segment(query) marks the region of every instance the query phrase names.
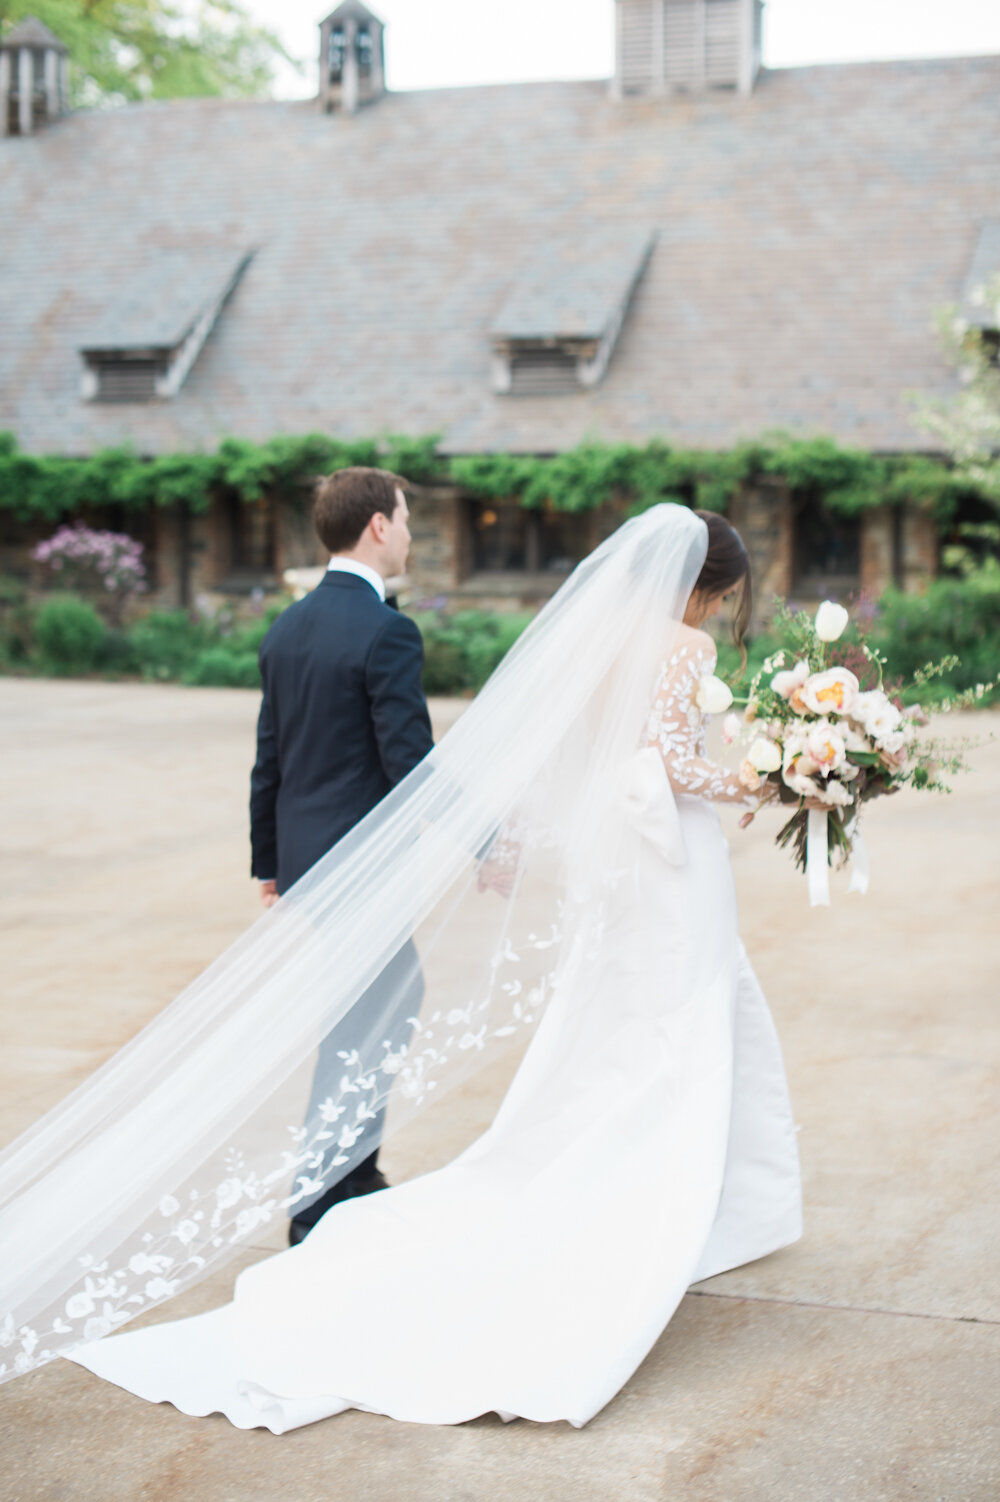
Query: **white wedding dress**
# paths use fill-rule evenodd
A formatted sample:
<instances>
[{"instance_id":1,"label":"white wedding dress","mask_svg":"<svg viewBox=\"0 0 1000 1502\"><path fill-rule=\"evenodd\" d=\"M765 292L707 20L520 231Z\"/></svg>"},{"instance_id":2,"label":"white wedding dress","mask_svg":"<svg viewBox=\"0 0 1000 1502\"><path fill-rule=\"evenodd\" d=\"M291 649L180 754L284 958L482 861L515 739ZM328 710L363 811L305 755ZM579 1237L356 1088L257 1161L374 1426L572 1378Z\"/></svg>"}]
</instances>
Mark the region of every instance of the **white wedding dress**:
<instances>
[{"instance_id":1,"label":"white wedding dress","mask_svg":"<svg viewBox=\"0 0 1000 1502\"><path fill-rule=\"evenodd\" d=\"M191 1416L221 1411L239 1428L263 1426L278 1434L353 1406L412 1422L452 1425L487 1412L583 1425L618 1392L657 1340L690 1284L788 1245L801 1234L800 1185L795 1135L778 1041L766 1004L740 943L728 852L712 801L753 801L731 773L705 759L703 719L694 703L698 679L715 665L709 638L683 628L659 682L646 744L623 771L621 791L638 852L627 879L617 886L602 945L555 994L491 1128L445 1169L333 1208L302 1245L260 1262L240 1274L232 1303L211 1313L101 1340L75 1350L71 1359L149 1401L168 1401Z\"/></svg>"}]
</instances>

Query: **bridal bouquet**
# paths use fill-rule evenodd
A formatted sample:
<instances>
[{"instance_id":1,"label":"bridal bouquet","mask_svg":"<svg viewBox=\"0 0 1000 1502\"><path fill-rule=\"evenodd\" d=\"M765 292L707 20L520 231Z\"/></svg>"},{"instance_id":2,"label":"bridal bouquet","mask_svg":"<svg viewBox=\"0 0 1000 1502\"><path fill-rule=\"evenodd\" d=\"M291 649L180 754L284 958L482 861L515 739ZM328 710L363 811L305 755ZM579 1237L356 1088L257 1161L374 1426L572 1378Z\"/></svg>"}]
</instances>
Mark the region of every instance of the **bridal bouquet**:
<instances>
[{"instance_id":1,"label":"bridal bouquet","mask_svg":"<svg viewBox=\"0 0 1000 1502\"><path fill-rule=\"evenodd\" d=\"M811 905L829 903L828 866L854 860L851 890L867 891L869 865L858 825L862 806L872 798L893 794L906 784L921 790L949 791L942 774L965 769L955 747L919 737L929 718L918 703L904 708L903 695L952 670L959 659L947 656L920 669L909 685L887 679L887 661L855 625L852 642L842 641L851 618L845 607L827 600L814 617L782 608L775 619L775 627L789 644L768 658L751 682L744 716L728 715L722 734L731 743L738 735L751 739L738 776L751 791L773 783L779 801L797 807L776 837L780 847L792 845L797 867L807 872ZM969 708L996 685L983 683L938 708Z\"/></svg>"}]
</instances>

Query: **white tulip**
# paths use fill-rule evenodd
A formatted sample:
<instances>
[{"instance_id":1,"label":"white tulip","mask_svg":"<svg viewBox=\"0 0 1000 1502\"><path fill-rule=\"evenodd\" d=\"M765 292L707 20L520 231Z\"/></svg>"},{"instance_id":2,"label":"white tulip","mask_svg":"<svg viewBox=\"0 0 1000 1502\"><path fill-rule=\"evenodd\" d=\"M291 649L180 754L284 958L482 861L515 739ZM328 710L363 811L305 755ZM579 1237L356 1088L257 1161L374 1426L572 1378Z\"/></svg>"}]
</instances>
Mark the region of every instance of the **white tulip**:
<instances>
[{"instance_id":1,"label":"white tulip","mask_svg":"<svg viewBox=\"0 0 1000 1502\"><path fill-rule=\"evenodd\" d=\"M849 613L844 607L831 601L825 601L820 606L815 617L815 632L820 641L833 642L841 636L849 621Z\"/></svg>"},{"instance_id":2,"label":"white tulip","mask_svg":"<svg viewBox=\"0 0 1000 1502\"><path fill-rule=\"evenodd\" d=\"M699 709L705 714L715 714L724 712L729 709L733 701L733 695L728 686L716 676L709 674L700 679L695 698Z\"/></svg>"},{"instance_id":3,"label":"white tulip","mask_svg":"<svg viewBox=\"0 0 1000 1502\"><path fill-rule=\"evenodd\" d=\"M763 773L768 773L778 770L782 764L782 755L781 748L768 738L760 736L752 742L747 753L747 758L757 771Z\"/></svg>"}]
</instances>

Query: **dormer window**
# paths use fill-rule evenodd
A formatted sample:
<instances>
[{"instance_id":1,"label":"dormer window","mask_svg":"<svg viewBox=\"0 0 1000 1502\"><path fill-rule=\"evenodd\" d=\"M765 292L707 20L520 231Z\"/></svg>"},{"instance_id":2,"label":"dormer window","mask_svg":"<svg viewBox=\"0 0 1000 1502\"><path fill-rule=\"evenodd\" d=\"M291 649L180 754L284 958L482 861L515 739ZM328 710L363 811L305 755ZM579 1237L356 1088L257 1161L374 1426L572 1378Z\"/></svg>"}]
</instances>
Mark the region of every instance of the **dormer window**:
<instances>
[{"instance_id":1,"label":"dormer window","mask_svg":"<svg viewBox=\"0 0 1000 1502\"><path fill-rule=\"evenodd\" d=\"M80 348L84 367L81 379L81 395L85 401L140 403L170 399L178 393L250 259L250 253L219 248L163 252L151 260L90 332Z\"/></svg>"},{"instance_id":2,"label":"dormer window","mask_svg":"<svg viewBox=\"0 0 1000 1502\"><path fill-rule=\"evenodd\" d=\"M492 326L494 391L511 396L566 396L597 385L604 376L636 287L651 254L655 237L648 229L591 227L563 242L552 242L527 266L509 294Z\"/></svg>"}]
</instances>

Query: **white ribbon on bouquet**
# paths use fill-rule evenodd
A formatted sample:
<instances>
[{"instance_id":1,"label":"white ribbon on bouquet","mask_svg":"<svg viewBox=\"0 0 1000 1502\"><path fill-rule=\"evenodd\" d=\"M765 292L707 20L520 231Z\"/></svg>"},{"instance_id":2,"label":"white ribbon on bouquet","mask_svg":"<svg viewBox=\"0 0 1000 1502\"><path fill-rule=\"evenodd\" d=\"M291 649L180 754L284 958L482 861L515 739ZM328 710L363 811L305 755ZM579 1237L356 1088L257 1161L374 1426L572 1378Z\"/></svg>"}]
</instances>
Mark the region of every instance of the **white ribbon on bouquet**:
<instances>
[{"instance_id":1,"label":"white ribbon on bouquet","mask_svg":"<svg viewBox=\"0 0 1000 1502\"><path fill-rule=\"evenodd\" d=\"M828 826L829 813L821 810L808 810L806 868L810 906L830 906L829 875ZM859 814L845 830L851 845L852 872L848 890L864 895L868 891L870 875L869 855L859 828Z\"/></svg>"}]
</instances>

